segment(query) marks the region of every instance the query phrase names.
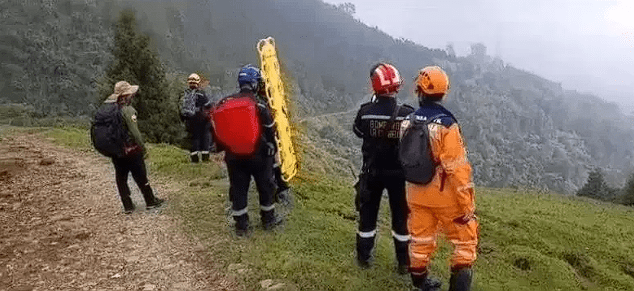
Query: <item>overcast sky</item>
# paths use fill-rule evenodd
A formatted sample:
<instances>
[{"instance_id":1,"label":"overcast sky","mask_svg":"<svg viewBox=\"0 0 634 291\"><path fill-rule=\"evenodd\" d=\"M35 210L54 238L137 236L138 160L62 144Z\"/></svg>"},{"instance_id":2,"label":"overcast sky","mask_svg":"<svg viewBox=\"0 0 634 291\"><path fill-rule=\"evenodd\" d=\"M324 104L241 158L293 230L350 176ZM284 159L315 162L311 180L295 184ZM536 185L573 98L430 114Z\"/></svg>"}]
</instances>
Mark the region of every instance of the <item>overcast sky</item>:
<instances>
[{"instance_id":1,"label":"overcast sky","mask_svg":"<svg viewBox=\"0 0 634 291\"><path fill-rule=\"evenodd\" d=\"M557 82L561 82L564 88L593 93L609 101L616 102L625 107L626 112L634 111L634 0L421 0L325 0L325 2L335 4L350 2L356 6L355 17L370 26L375 26L393 36L406 38L427 47L444 49L448 43L452 43L458 55L468 54L471 43L480 42L485 44L489 55L498 56L507 63Z\"/></svg>"}]
</instances>

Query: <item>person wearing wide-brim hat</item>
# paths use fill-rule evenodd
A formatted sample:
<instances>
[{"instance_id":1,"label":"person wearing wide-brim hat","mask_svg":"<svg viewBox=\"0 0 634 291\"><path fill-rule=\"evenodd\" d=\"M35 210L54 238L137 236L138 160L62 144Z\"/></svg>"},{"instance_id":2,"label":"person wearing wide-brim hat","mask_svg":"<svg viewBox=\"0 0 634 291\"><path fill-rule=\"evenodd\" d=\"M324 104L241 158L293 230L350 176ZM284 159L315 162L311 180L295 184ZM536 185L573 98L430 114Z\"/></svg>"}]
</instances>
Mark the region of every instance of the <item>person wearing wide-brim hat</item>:
<instances>
[{"instance_id":1,"label":"person wearing wide-brim hat","mask_svg":"<svg viewBox=\"0 0 634 291\"><path fill-rule=\"evenodd\" d=\"M135 207L130 196L131 193L127 181L130 172L143 195L148 210L159 206L165 201L154 196L153 191L149 183L144 158L146 151L143 139L137 125L137 112L131 105L132 98L135 96L139 88L139 85L132 85L125 81L120 81L115 84L113 93L104 102L104 106L117 106L120 110L120 114L129 137L124 150L126 155L120 158L112 158L115 169L116 182L120 197L124 207L124 212L128 214L133 212Z\"/></svg>"}]
</instances>

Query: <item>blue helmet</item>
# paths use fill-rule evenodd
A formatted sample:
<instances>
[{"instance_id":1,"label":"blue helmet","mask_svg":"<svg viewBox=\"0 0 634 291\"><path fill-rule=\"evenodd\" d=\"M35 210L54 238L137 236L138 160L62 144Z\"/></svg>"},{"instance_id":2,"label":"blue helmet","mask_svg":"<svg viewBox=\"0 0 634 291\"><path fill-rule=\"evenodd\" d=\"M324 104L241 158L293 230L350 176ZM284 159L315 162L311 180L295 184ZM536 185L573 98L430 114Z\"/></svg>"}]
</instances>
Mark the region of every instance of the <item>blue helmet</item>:
<instances>
[{"instance_id":1,"label":"blue helmet","mask_svg":"<svg viewBox=\"0 0 634 291\"><path fill-rule=\"evenodd\" d=\"M260 70L256 67L250 64L248 64L241 68L238 75L238 81L240 88L247 84L251 86L251 89L256 90L258 85L262 78Z\"/></svg>"}]
</instances>

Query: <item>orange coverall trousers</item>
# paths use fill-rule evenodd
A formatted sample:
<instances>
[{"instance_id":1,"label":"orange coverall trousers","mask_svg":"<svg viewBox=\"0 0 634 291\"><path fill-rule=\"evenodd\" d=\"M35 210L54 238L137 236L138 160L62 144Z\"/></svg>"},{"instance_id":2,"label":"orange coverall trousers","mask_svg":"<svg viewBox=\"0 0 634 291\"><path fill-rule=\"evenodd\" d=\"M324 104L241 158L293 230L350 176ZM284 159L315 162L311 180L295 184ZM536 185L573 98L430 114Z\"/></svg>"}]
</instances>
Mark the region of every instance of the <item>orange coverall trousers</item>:
<instances>
[{"instance_id":1,"label":"orange coverall trousers","mask_svg":"<svg viewBox=\"0 0 634 291\"><path fill-rule=\"evenodd\" d=\"M465 224L458 223L453 221L454 219L462 214L456 207L429 207L413 204L409 204L410 212L408 220L408 228L411 236L410 247L410 269L412 273L424 273L430 263L432 255L437 247L437 238L440 233L445 233L453 247L453 252L451 258L451 266L471 266L476 259L476 249L478 241L478 223L476 219L472 219Z\"/></svg>"}]
</instances>

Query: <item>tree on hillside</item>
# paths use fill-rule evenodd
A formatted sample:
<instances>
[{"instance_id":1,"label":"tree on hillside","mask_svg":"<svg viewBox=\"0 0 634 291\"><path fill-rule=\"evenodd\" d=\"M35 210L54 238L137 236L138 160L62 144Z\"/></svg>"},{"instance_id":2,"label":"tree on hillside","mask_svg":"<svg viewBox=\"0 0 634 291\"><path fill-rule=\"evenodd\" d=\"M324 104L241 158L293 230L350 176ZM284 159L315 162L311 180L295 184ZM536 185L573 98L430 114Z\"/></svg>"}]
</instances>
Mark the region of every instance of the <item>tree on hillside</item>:
<instances>
[{"instance_id":1,"label":"tree on hillside","mask_svg":"<svg viewBox=\"0 0 634 291\"><path fill-rule=\"evenodd\" d=\"M139 32L137 28L135 13L129 9L121 12L115 27L114 47L112 51L114 60L107 68L105 78L101 83L99 89L101 102L105 96L111 94L115 83L121 79L140 86L137 96L133 100L133 105L138 111L139 127L149 142L164 142L175 143L180 136L181 130L175 102L170 102L170 89L166 78L165 71L156 53L150 46L150 37Z\"/></svg>"},{"instance_id":2,"label":"tree on hillside","mask_svg":"<svg viewBox=\"0 0 634 291\"><path fill-rule=\"evenodd\" d=\"M589 173L588 179L586 183L577 193L578 196L582 196L591 198L601 200L607 201L612 199L616 191L608 186L605 180L602 172L599 168L595 168L592 172Z\"/></svg>"},{"instance_id":3,"label":"tree on hillside","mask_svg":"<svg viewBox=\"0 0 634 291\"><path fill-rule=\"evenodd\" d=\"M356 8L354 4L349 2L344 3L340 4L336 7L339 10L351 15L354 15L356 12Z\"/></svg>"},{"instance_id":4,"label":"tree on hillside","mask_svg":"<svg viewBox=\"0 0 634 291\"><path fill-rule=\"evenodd\" d=\"M625 205L632 206L634 205L634 174L631 174L622 190L622 195L619 200L620 203Z\"/></svg>"}]
</instances>

